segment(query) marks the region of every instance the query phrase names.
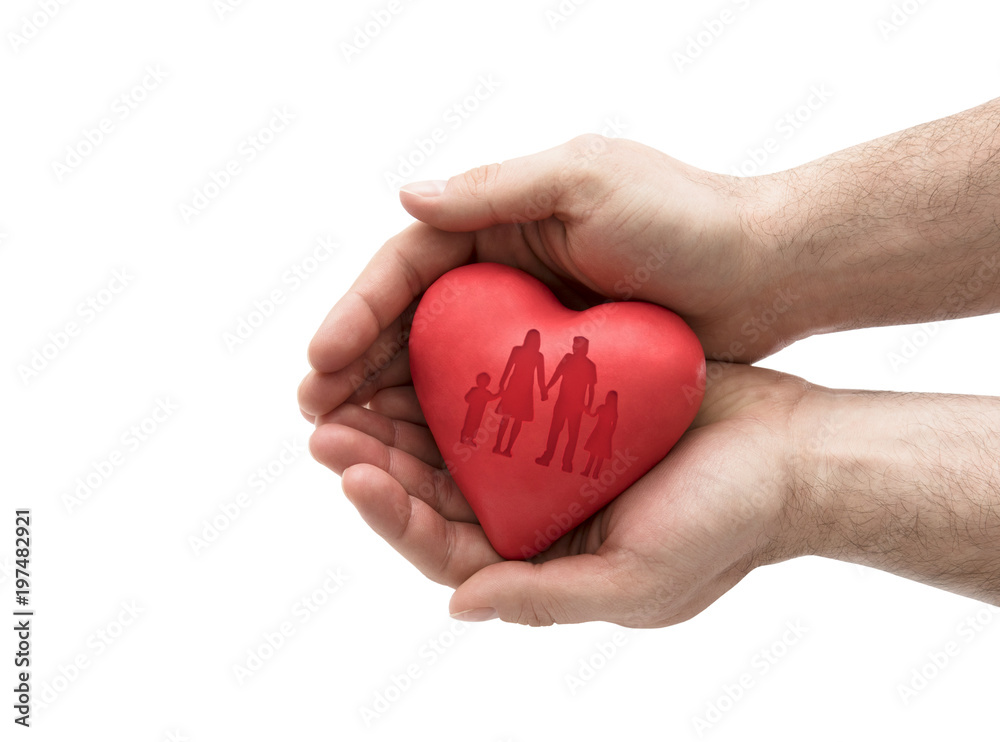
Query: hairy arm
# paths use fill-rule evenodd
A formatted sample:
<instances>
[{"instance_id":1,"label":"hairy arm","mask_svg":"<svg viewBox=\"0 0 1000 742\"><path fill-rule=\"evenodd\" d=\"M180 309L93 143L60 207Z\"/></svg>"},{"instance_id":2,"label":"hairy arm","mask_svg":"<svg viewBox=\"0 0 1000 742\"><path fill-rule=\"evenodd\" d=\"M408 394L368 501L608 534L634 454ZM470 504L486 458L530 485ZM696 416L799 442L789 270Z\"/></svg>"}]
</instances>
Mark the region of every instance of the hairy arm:
<instances>
[{"instance_id":1,"label":"hairy arm","mask_svg":"<svg viewBox=\"0 0 1000 742\"><path fill-rule=\"evenodd\" d=\"M976 396L837 391L817 387L805 396L794 413L789 479L792 483L787 524L795 535L797 553L785 555L813 554L866 565L1000 606L1000 426L1000 399Z\"/></svg>"},{"instance_id":2,"label":"hairy arm","mask_svg":"<svg viewBox=\"0 0 1000 742\"><path fill-rule=\"evenodd\" d=\"M812 334L862 327L910 323L977 315L1000 311L1000 103L1000 98L956 115L858 145L785 172L750 179L751 192L745 216L748 229L762 241L773 286L790 286L798 293L792 309L766 330L778 336L780 346Z\"/></svg>"}]
</instances>

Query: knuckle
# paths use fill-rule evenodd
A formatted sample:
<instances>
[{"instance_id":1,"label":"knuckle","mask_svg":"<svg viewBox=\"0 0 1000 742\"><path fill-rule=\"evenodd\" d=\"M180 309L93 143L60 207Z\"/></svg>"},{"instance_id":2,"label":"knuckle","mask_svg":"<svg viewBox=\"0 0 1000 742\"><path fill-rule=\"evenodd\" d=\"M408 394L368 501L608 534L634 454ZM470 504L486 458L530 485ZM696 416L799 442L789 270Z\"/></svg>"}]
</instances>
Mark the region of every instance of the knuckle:
<instances>
[{"instance_id":1,"label":"knuckle","mask_svg":"<svg viewBox=\"0 0 1000 742\"><path fill-rule=\"evenodd\" d=\"M561 178L563 185L577 187L596 182L606 174L609 159L612 155L616 146L615 140L596 133L586 133L572 138L565 146L565 161Z\"/></svg>"},{"instance_id":2,"label":"knuckle","mask_svg":"<svg viewBox=\"0 0 1000 742\"><path fill-rule=\"evenodd\" d=\"M401 448L401 436L402 432L398 421L391 418L388 421L388 440L385 444L392 448Z\"/></svg>"},{"instance_id":3,"label":"knuckle","mask_svg":"<svg viewBox=\"0 0 1000 742\"><path fill-rule=\"evenodd\" d=\"M573 138L568 143L571 154L577 157L584 157L598 154L607 150L612 140L602 135L595 133L584 133Z\"/></svg>"},{"instance_id":4,"label":"knuckle","mask_svg":"<svg viewBox=\"0 0 1000 742\"><path fill-rule=\"evenodd\" d=\"M539 605L533 597L528 597L520 605L516 614L512 617L512 621L519 624L535 627L552 626L555 622L550 613L544 606Z\"/></svg>"},{"instance_id":5,"label":"knuckle","mask_svg":"<svg viewBox=\"0 0 1000 742\"><path fill-rule=\"evenodd\" d=\"M546 568L544 564L533 565L530 569L530 581L534 583L529 590L522 594L522 598L518 603L516 615L512 617L513 621L520 624L538 627L550 626L556 623L556 616L566 615L566 611L560 609L556 597L544 589L540 579Z\"/></svg>"},{"instance_id":6,"label":"knuckle","mask_svg":"<svg viewBox=\"0 0 1000 742\"><path fill-rule=\"evenodd\" d=\"M445 534L444 544L436 569L436 575L433 579L438 582L450 585L456 582L452 574L454 563L454 535L452 529L448 529Z\"/></svg>"},{"instance_id":7,"label":"knuckle","mask_svg":"<svg viewBox=\"0 0 1000 742\"><path fill-rule=\"evenodd\" d=\"M450 497L449 485L451 481L446 469L434 469L431 475L431 484L433 496L433 506L439 510L448 504Z\"/></svg>"},{"instance_id":8,"label":"knuckle","mask_svg":"<svg viewBox=\"0 0 1000 742\"><path fill-rule=\"evenodd\" d=\"M464 188L468 194L474 198L488 199L499 178L500 172L500 163L494 163L480 166L466 172L462 176Z\"/></svg>"}]
</instances>

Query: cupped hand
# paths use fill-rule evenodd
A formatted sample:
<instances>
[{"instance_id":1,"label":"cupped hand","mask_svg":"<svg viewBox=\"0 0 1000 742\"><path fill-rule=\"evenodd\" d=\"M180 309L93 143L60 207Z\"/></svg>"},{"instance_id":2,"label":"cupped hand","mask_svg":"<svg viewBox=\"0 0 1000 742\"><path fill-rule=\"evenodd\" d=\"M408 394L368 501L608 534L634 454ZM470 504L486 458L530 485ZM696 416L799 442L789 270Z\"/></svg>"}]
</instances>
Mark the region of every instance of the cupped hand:
<instances>
[{"instance_id":1,"label":"cupped hand","mask_svg":"<svg viewBox=\"0 0 1000 742\"><path fill-rule=\"evenodd\" d=\"M641 299L659 304L679 313L698 335L709 358L752 362L790 342L776 322L756 322L756 316L774 300L774 288L768 284L774 252L754 236L753 181L704 172L634 141L585 135L549 151L478 168L447 180L411 184L400 191L401 204L419 221L386 242L344 297L333 307L308 347L312 370L300 387L299 403L307 418L325 414L348 400L365 403L377 390L400 383L407 376L407 317L420 293L446 271L472 261L502 262L525 271L544 281L569 308L582 309L607 300Z\"/></svg>"},{"instance_id":2,"label":"cupped hand","mask_svg":"<svg viewBox=\"0 0 1000 742\"><path fill-rule=\"evenodd\" d=\"M377 391L367 408L348 403L319 418L310 444L313 456L343 477L344 492L372 528L430 579L455 588L449 611L458 618L477 621L492 618L533 625L601 620L633 627L661 627L688 619L708 606L757 566L798 555L790 514L790 452L795 450L793 419L798 404L810 387L798 378L740 364L709 363L706 396L694 424L666 458L603 509L530 561L505 561L493 550L468 503L448 475L410 385L403 384Z\"/></svg>"}]
</instances>

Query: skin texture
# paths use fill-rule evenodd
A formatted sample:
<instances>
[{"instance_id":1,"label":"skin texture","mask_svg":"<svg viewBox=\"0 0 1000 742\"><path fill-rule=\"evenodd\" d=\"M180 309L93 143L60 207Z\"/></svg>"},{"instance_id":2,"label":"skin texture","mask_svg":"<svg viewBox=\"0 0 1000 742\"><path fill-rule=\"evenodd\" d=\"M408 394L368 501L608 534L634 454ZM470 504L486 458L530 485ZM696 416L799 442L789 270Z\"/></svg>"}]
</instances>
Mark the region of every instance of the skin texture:
<instances>
[{"instance_id":1,"label":"skin texture","mask_svg":"<svg viewBox=\"0 0 1000 742\"><path fill-rule=\"evenodd\" d=\"M412 184L400 192L401 204L419 221L387 242L318 330L308 350L312 369L298 389L302 414L317 426L310 443L313 456L341 476L345 493L368 524L430 579L456 588L449 611L463 620L500 619L534 625L600 620L638 627L664 626L694 617L756 567L811 553L868 565L994 603L1000 603L1000 473L996 460L1000 402L993 398L829 390L787 375L746 365L802 337L842 329L983 314L1000 308L1000 169L996 162L1000 105L997 101L861 145L783 173L740 179L701 171L637 143L588 135L539 154L479 168L444 181ZM693 426L664 460L604 509L529 562L506 562L495 553L445 469L418 406L409 377L406 337L416 298L448 269L475 260L510 264L542 279L571 308L585 308L607 298L652 300L682 315L697 333L710 360L705 400Z\"/></svg>"}]
</instances>

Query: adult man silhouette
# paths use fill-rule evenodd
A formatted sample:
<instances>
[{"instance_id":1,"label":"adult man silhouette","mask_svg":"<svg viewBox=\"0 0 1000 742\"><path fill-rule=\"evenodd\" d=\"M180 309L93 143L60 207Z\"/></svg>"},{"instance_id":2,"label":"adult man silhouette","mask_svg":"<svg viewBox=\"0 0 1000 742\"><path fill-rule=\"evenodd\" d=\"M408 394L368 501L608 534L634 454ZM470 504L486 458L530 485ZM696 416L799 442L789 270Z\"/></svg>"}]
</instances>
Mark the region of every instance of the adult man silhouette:
<instances>
[{"instance_id":1,"label":"adult man silhouette","mask_svg":"<svg viewBox=\"0 0 1000 742\"><path fill-rule=\"evenodd\" d=\"M593 401L596 382L596 366L587 356L589 342L587 338L578 336L573 338L573 351L562 358L546 388L548 390L561 380L559 395L555 404L545 452L535 460L539 465L548 466L554 454L564 424L568 429L568 438L564 452L562 469L566 472L572 472L572 462L579 434L580 424L583 412L590 409Z\"/></svg>"}]
</instances>

